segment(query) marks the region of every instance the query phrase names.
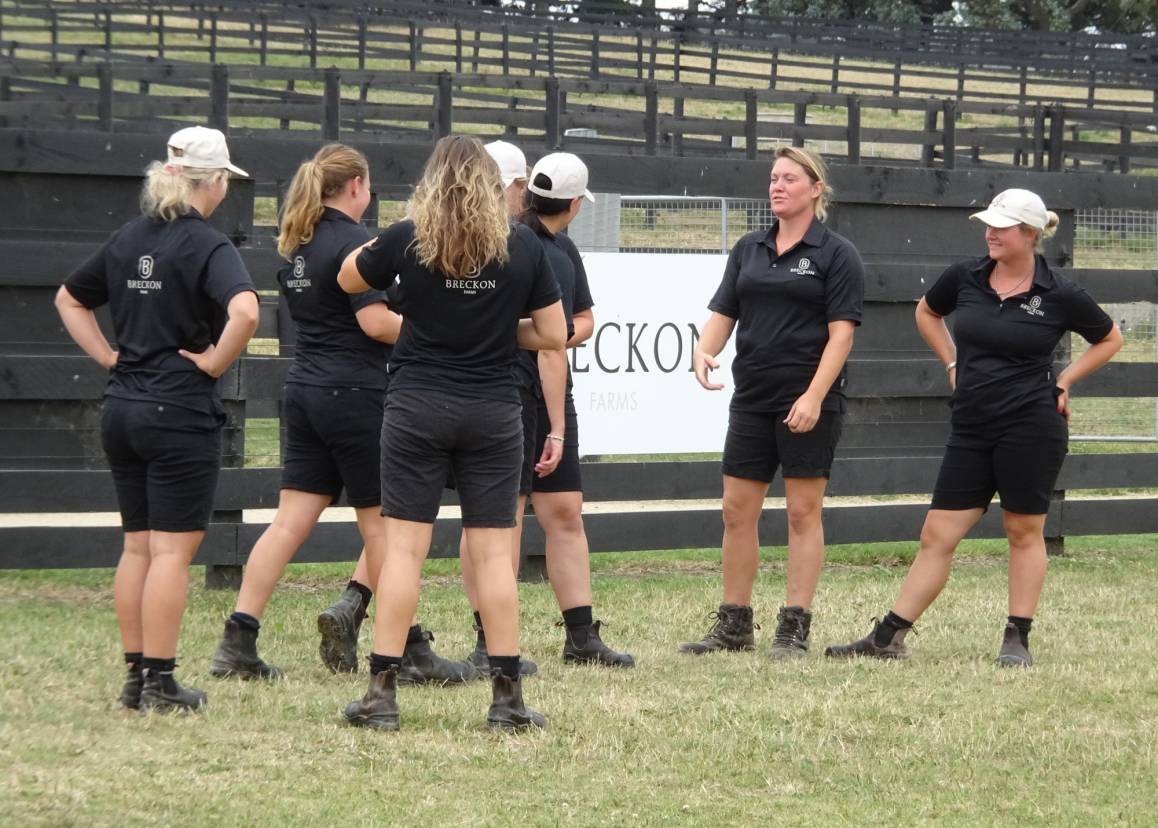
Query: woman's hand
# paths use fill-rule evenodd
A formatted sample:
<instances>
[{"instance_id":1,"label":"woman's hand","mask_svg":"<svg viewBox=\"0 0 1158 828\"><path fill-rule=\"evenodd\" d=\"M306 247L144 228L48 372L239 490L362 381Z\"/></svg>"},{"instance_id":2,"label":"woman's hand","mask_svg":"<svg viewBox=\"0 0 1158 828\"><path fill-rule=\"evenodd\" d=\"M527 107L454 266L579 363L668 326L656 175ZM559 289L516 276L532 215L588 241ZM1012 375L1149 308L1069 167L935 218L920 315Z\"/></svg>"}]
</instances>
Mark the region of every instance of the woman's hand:
<instances>
[{"instance_id":1,"label":"woman's hand","mask_svg":"<svg viewBox=\"0 0 1158 828\"><path fill-rule=\"evenodd\" d=\"M563 456L563 441L549 434L545 441L540 459L535 463L534 470L540 478L548 476L555 471Z\"/></svg>"},{"instance_id":2,"label":"woman's hand","mask_svg":"<svg viewBox=\"0 0 1158 828\"><path fill-rule=\"evenodd\" d=\"M214 345L210 344L205 351L198 353L189 352L183 349L178 349L178 354L184 358L194 363L199 370L214 378L219 378L227 366L219 367L214 358L216 350Z\"/></svg>"},{"instance_id":3,"label":"woman's hand","mask_svg":"<svg viewBox=\"0 0 1158 828\"><path fill-rule=\"evenodd\" d=\"M722 390L725 386L720 383L714 383L709 380L709 372L719 368L719 362L714 358L698 347L693 353L693 366L696 379L703 388L709 390Z\"/></svg>"},{"instance_id":4,"label":"woman's hand","mask_svg":"<svg viewBox=\"0 0 1158 828\"><path fill-rule=\"evenodd\" d=\"M1056 385L1060 392L1057 396L1056 402L1058 413L1062 415L1068 423L1070 416L1070 406L1069 387L1060 384Z\"/></svg>"},{"instance_id":5,"label":"woman's hand","mask_svg":"<svg viewBox=\"0 0 1158 828\"><path fill-rule=\"evenodd\" d=\"M947 376L951 391L955 391L956 387L957 373L957 368L955 365L947 370Z\"/></svg>"},{"instance_id":6,"label":"woman's hand","mask_svg":"<svg viewBox=\"0 0 1158 828\"><path fill-rule=\"evenodd\" d=\"M791 432L796 433L807 433L814 428L819 418L822 400L806 392L796 400L784 421Z\"/></svg>"},{"instance_id":7,"label":"woman's hand","mask_svg":"<svg viewBox=\"0 0 1158 828\"><path fill-rule=\"evenodd\" d=\"M110 371L114 369L119 359L119 352L114 350L104 359L101 361L101 365L105 370Z\"/></svg>"}]
</instances>

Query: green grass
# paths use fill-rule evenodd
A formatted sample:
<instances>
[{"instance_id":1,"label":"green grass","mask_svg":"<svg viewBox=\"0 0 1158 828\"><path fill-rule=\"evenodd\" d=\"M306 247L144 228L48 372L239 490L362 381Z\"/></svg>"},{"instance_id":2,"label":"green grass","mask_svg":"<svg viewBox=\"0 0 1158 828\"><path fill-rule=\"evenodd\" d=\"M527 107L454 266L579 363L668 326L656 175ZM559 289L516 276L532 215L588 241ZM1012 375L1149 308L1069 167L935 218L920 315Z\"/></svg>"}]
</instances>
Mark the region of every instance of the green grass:
<instances>
[{"instance_id":1,"label":"green grass","mask_svg":"<svg viewBox=\"0 0 1158 828\"><path fill-rule=\"evenodd\" d=\"M567 668L560 663L554 599L545 584L521 587L524 647L542 668L525 693L552 721L543 734L499 738L481 728L488 688L402 689L403 732L386 735L353 730L340 724L339 709L364 691L365 677L331 677L316 660L313 617L335 596L349 571L345 566L293 566L267 613L262 653L287 670L288 680L272 686L215 681L204 670L234 595L193 588L181 644L183 680L210 692L210 708L198 717L139 716L112 710L121 677L108 571L0 573L0 621L7 632L5 668L0 674L0 822L13 825L182 825L333 824L540 825L1145 824L1153 817L1158 679L1153 588L1158 569L1154 536L1073 541L1070 555L1054 561L1033 639L1038 665L1030 671L1003 672L992 665L1004 612L1004 568L999 543L969 544L946 592L922 621L907 664L827 663L817 652L792 664L774 664L763 656L784 586L782 550L768 550L756 592L760 652L699 659L681 657L677 643L703 633L720 591L716 551L595 556L597 613L613 623L605 637L635 653L640 665L633 673ZM886 610L903 573L884 564L909 558L912 544L835 548L816 603L815 647L864 634L869 616ZM429 565L420 613L446 655L463 656L470 645L469 618L454 561Z\"/></svg>"}]
</instances>

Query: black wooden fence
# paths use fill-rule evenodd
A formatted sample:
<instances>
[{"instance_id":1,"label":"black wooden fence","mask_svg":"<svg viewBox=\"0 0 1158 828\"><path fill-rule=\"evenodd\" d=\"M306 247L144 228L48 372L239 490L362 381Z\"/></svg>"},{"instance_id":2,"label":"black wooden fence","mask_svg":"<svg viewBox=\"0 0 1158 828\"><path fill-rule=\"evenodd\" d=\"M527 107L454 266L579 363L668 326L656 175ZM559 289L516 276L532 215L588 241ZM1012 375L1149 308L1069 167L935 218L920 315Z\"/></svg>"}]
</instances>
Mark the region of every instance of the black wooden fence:
<instances>
[{"instance_id":1,"label":"black wooden fence","mask_svg":"<svg viewBox=\"0 0 1158 828\"><path fill-rule=\"evenodd\" d=\"M110 566L120 553L117 527L77 525L81 513L114 511L114 497L99 445L99 407L105 376L71 344L56 317L51 298L63 277L113 229L135 213L141 169L163 149L159 135L0 129L0 467L0 568ZM916 539L946 433L945 373L920 342L912 323L912 304L947 261L976 252L979 232L965 216L1003 187L1021 185L1037 190L1062 216L1061 229L1046 251L1052 262L1084 284L1103 302L1158 301L1158 270L1071 270L1074 209L1093 205L1151 210L1158 201L1158 181L1139 177L962 170L955 171L843 166L833 170L840 201L830 224L858 244L868 268L866 314L854 348L845 436L830 490L834 496L911 495L906 501L829 506L825 518L829 543ZM719 465L711 462L596 463L585 466L586 498L605 506L586 520L593 551L715 546L720 539L719 507L689 501L720 496ZM217 510L198 561L221 566L242 565L263 526L242 521L243 511L276 505L278 470L242 468L249 417L275 415L293 338L292 324L271 300L265 300L260 336L279 340L279 357L246 356L221 382L229 416ZM1071 456L1047 522L1048 536L1158 531L1153 498L1073 499L1074 490L1158 487L1158 465L1150 455ZM760 198L767 162L590 154L586 158L598 188L630 194L680 193ZM273 289L276 264L271 230L253 225L255 184L240 181L213 221L236 240L260 288ZM276 188L319 143L317 136L231 138L234 159L267 188ZM351 141L369 154L379 191L400 192L417 178L430 143L377 143L361 137ZM1080 395L1102 397L1158 396L1158 364L1113 364L1077 388ZM299 561L352 560L360 544L352 522L319 525ZM782 510L768 510L761 521L763 543L783 543L787 533ZM436 526L434 555L454 555L457 547L457 525L441 519ZM542 541L531 519L526 548L530 561L541 561ZM977 532L985 537L1000 535L999 510L992 510ZM714 287L716 274L705 274L704 299ZM639 501L678 502L644 510Z\"/></svg>"}]
</instances>

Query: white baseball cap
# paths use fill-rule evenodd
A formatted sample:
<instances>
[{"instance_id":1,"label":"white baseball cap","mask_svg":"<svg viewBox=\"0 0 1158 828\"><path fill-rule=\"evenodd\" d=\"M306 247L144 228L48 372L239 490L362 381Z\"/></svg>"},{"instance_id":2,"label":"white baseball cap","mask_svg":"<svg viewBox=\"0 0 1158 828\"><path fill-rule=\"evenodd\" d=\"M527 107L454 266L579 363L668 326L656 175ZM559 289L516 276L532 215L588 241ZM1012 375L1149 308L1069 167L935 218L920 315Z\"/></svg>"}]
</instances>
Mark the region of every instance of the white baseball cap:
<instances>
[{"instance_id":1,"label":"white baseball cap","mask_svg":"<svg viewBox=\"0 0 1158 828\"><path fill-rule=\"evenodd\" d=\"M508 187L516 180L527 178L527 164L525 155L517 146L505 141L497 140L486 144L483 147L499 167L504 188Z\"/></svg>"},{"instance_id":2,"label":"white baseball cap","mask_svg":"<svg viewBox=\"0 0 1158 828\"><path fill-rule=\"evenodd\" d=\"M584 162L572 153L551 153L540 159L532 170L528 187L531 192L544 197L558 199L572 199L581 196L592 202L596 200L588 189L588 170Z\"/></svg>"},{"instance_id":3,"label":"white baseball cap","mask_svg":"<svg viewBox=\"0 0 1158 828\"><path fill-rule=\"evenodd\" d=\"M970 216L970 218L995 228L1006 228L1021 224L1025 224L1038 230L1044 230L1049 220L1048 212L1041 198L1036 194L1028 190L1015 188L1005 190L996 195L986 209Z\"/></svg>"},{"instance_id":4,"label":"white baseball cap","mask_svg":"<svg viewBox=\"0 0 1158 828\"><path fill-rule=\"evenodd\" d=\"M248 177L248 173L230 162L230 157L224 134L216 129L199 126L194 126L182 129L171 135L168 141L168 162L173 165L199 169L225 169L236 175Z\"/></svg>"}]
</instances>

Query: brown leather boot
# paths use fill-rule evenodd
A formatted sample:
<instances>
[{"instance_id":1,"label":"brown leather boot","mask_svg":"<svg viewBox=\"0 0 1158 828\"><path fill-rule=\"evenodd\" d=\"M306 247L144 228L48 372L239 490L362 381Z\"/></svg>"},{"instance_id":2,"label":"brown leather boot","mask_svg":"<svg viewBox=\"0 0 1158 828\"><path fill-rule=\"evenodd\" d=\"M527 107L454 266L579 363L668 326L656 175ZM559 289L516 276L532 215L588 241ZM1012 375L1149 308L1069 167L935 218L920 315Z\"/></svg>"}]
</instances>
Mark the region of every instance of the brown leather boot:
<instances>
[{"instance_id":1,"label":"brown leather boot","mask_svg":"<svg viewBox=\"0 0 1158 828\"><path fill-rule=\"evenodd\" d=\"M521 687L521 677L513 679L496 671L492 678L493 700L487 715L487 727L491 729L512 731L530 728L545 728L548 722L543 715L525 705L522 698Z\"/></svg>"},{"instance_id":2,"label":"brown leather boot","mask_svg":"<svg viewBox=\"0 0 1158 828\"><path fill-rule=\"evenodd\" d=\"M400 719L396 699L397 667L372 674L367 692L361 699L350 703L345 707L343 715L351 726L383 730L396 731L400 729Z\"/></svg>"}]
</instances>

